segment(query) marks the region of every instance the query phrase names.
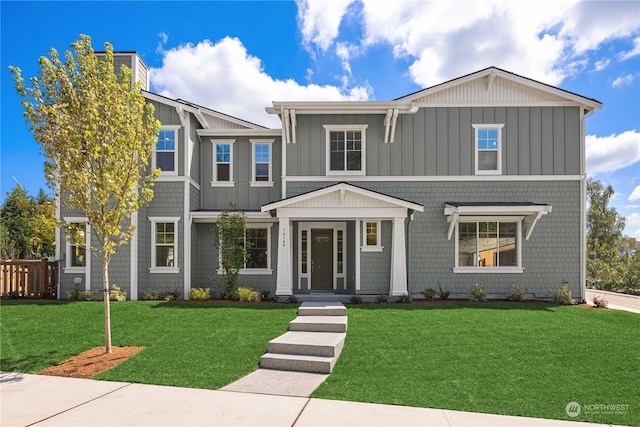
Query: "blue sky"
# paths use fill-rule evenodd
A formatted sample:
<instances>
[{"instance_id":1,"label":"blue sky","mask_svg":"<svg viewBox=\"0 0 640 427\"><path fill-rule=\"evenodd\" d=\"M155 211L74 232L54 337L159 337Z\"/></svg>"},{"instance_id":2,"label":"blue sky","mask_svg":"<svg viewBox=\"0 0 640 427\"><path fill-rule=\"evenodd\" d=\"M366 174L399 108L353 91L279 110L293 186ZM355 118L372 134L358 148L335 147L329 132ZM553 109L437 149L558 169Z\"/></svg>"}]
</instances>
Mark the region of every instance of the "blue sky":
<instances>
[{"instance_id":1,"label":"blue sky","mask_svg":"<svg viewBox=\"0 0 640 427\"><path fill-rule=\"evenodd\" d=\"M298 1L94 2L0 2L1 153L0 193L3 200L17 180L33 195L46 186L39 149L26 127L8 68L9 64L22 68L25 78L38 74L37 59L53 47L63 52L82 33L92 36L94 49L102 51L105 40L113 44L115 50L137 51L151 68L151 91L175 98L181 98L267 126L280 127L276 118L263 112L272 100L389 100L492 65L601 101L604 107L587 120L587 174L613 186L616 194L612 204L627 221L626 234L640 239L640 1L591 1L561 0L526 2L505 0L465 1L302 0Z\"/></svg>"}]
</instances>

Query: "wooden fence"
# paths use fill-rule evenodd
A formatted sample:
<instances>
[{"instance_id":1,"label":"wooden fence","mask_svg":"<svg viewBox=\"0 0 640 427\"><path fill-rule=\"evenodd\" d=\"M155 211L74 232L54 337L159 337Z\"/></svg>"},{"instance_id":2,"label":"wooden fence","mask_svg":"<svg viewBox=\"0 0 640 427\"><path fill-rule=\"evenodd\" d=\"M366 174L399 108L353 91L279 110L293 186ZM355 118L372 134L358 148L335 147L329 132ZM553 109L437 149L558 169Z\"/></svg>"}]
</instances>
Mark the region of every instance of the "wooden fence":
<instances>
[{"instance_id":1,"label":"wooden fence","mask_svg":"<svg viewBox=\"0 0 640 427\"><path fill-rule=\"evenodd\" d=\"M40 260L0 260L0 296L7 297L52 298L57 298L58 278L58 261L48 261L45 257Z\"/></svg>"}]
</instances>

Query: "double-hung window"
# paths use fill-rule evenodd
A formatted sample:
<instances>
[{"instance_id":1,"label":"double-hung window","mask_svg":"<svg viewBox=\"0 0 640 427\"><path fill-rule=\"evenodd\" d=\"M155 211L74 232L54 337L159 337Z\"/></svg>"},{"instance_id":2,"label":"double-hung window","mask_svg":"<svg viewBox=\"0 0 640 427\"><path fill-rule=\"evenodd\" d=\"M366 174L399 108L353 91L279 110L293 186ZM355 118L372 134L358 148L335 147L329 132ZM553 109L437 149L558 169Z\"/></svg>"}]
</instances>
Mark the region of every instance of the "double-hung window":
<instances>
[{"instance_id":1,"label":"double-hung window","mask_svg":"<svg viewBox=\"0 0 640 427\"><path fill-rule=\"evenodd\" d=\"M63 218L69 225L67 229L68 234L66 244L66 253L65 272L85 272L87 267L88 262L87 257L88 253L86 248L88 235L89 235L89 226L86 222L86 218L77 218Z\"/></svg>"},{"instance_id":2,"label":"double-hung window","mask_svg":"<svg viewBox=\"0 0 640 427\"><path fill-rule=\"evenodd\" d=\"M151 225L151 264L150 273L175 273L179 272L178 263L178 225L180 218L176 217L150 217Z\"/></svg>"},{"instance_id":3,"label":"double-hung window","mask_svg":"<svg viewBox=\"0 0 640 427\"><path fill-rule=\"evenodd\" d=\"M366 125L324 125L326 132L326 169L327 175L365 175L365 167Z\"/></svg>"},{"instance_id":4,"label":"double-hung window","mask_svg":"<svg viewBox=\"0 0 640 427\"><path fill-rule=\"evenodd\" d=\"M363 240L362 251L382 251L383 247L381 244L381 221L371 220L367 220L363 222Z\"/></svg>"},{"instance_id":5,"label":"double-hung window","mask_svg":"<svg viewBox=\"0 0 640 427\"><path fill-rule=\"evenodd\" d=\"M462 219L457 223L456 244L456 268L459 273L468 270L479 272L486 271L504 272L513 271L521 272L521 231L522 217L506 217L502 218L486 218Z\"/></svg>"},{"instance_id":6,"label":"double-hung window","mask_svg":"<svg viewBox=\"0 0 640 427\"><path fill-rule=\"evenodd\" d=\"M270 269L270 227L247 227L245 234L245 238L248 245L247 256L245 260L245 269L266 271Z\"/></svg>"},{"instance_id":7,"label":"double-hung window","mask_svg":"<svg viewBox=\"0 0 640 427\"><path fill-rule=\"evenodd\" d=\"M250 185L255 187L262 186L273 186L272 171L272 145L273 139L249 139L252 146L252 175Z\"/></svg>"},{"instance_id":8,"label":"double-hung window","mask_svg":"<svg viewBox=\"0 0 640 427\"><path fill-rule=\"evenodd\" d=\"M236 140L230 139L223 139L221 140L215 139L211 141L213 145L213 179L211 183L212 186L234 186L233 176L234 178L233 167L233 145Z\"/></svg>"},{"instance_id":9,"label":"double-hung window","mask_svg":"<svg viewBox=\"0 0 640 427\"><path fill-rule=\"evenodd\" d=\"M156 143L154 159L154 167L159 168L162 175L177 175L177 132L180 126L162 126L160 131L158 133L158 139Z\"/></svg>"},{"instance_id":10,"label":"double-hung window","mask_svg":"<svg viewBox=\"0 0 640 427\"><path fill-rule=\"evenodd\" d=\"M474 124L475 134L475 172L477 175L486 174L501 174L502 158L502 132L503 124Z\"/></svg>"}]
</instances>

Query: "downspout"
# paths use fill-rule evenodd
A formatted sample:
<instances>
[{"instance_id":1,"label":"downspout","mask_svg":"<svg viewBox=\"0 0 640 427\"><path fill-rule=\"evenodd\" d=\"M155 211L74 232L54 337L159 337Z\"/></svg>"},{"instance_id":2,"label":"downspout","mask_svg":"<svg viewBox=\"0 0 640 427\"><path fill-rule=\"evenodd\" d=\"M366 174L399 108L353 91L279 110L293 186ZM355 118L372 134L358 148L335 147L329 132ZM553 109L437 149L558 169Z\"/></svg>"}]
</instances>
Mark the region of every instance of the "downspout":
<instances>
[{"instance_id":1,"label":"downspout","mask_svg":"<svg viewBox=\"0 0 640 427\"><path fill-rule=\"evenodd\" d=\"M409 297L411 297L410 284L410 257L411 239L410 226L413 219L414 211L409 209L408 214L408 219L405 224L405 231L406 235L405 244L405 252L406 274L407 280L407 292Z\"/></svg>"},{"instance_id":2,"label":"downspout","mask_svg":"<svg viewBox=\"0 0 640 427\"><path fill-rule=\"evenodd\" d=\"M595 111L595 109L587 110L585 115L585 109L581 108L580 110L581 114L580 128L581 147L582 151L580 159L581 184L580 187L581 194L580 201L581 204L580 209L581 220L580 235L580 246L581 250L580 265L580 280L581 302L586 300L586 269L587 247L586 224L586 205L587 183L586 160L585 122L587 118L591 116Z\"/></svg>"}]
</instances>

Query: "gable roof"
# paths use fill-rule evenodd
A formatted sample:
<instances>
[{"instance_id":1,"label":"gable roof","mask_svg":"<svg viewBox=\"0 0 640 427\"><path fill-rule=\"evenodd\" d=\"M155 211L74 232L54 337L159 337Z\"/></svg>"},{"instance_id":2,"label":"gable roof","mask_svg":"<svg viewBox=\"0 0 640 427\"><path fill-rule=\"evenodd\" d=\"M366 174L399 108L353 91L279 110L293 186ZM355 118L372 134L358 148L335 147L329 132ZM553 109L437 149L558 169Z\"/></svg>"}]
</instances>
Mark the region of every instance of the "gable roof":
<instances>
[{"instance_id":1,"label":"gable roof","mask_svg":"<svg viewBox=\"0 0 640 427\"><path fill-rule=\"evenodd\" d=\"M401 208L420 212L424 212L424 207L419 204L343 182L340 182L320 189L314 190L274 202L263 205L261 211L266 212L273 210L285 208L297 208L310 209L316 211L322 209L332 210L345 208L352 209L357 209L361 215L366 215L366 209L378 209Z\"/></svg>"},{"instance_id":2,"label":"gable roof","mask_svg":"<svg viewBox=\"0 0 640 427\"><path fill-rule=\"evenodd\" d=\"M480 105L509 106L524 105L528 106L543 105L578 105L589 110L601 109L602 105L599 101L586 97L495 67L490 67L395 99L394 101L402 103L412 103L419 106L448 105Z\"/></svg>"}]
</instances>

